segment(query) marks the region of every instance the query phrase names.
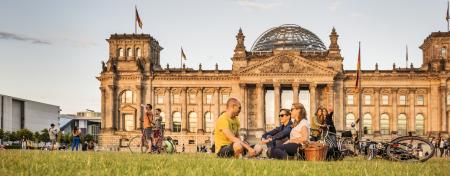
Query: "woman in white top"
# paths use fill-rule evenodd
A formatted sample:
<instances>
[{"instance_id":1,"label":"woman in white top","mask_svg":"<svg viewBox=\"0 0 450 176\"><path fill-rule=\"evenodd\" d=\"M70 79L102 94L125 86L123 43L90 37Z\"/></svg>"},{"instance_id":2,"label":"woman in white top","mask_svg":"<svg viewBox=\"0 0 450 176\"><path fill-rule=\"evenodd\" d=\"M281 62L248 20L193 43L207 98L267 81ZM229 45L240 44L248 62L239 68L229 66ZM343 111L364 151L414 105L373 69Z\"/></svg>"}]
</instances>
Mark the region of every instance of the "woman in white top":
<instances>
[{"instance_id":1,"label":"woman in white top","mask_svg":"<svg viewBox=\"0 0 450 176\"><path fill-rule=\"evenodd\" d=\"M301 103L293 103L291 111L291 116L294 120L294 121L290 135L290 139L283 144L275 147L271 151L271 157L278 159L287 159L288 156L294 156L297 152L299 147L309 142L310 130L310 124L308 120L307 121L306 111L304 107Z\"/></svg>"}]
</instances>

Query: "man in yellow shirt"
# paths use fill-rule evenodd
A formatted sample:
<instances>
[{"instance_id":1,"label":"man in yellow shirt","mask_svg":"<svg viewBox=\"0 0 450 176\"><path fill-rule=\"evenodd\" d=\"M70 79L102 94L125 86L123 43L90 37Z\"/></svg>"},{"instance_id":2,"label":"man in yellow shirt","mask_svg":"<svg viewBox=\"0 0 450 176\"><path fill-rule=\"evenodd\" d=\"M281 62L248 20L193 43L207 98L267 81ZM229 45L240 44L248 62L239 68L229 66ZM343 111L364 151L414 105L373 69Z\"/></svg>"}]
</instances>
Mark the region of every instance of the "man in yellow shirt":
<instances>
[{"instance_id":1,"label":"man in yellow shirt","mask_svg":"<svg viewBox=\"0 0 450 176\"><path fill-rule=\"evenodd\" d=\"M239 157L244 151L244 147L248 152L248 156L252 157L255 155L255 151L246 143L240 140L238 130L239 132L239 121L237 117L241 110L241 105L239 101L234 98L230 98L227 102L227 109L218 119L215 126L214 135L215 147L215 151L219 157Z\"/></svg>"}]
</instances>

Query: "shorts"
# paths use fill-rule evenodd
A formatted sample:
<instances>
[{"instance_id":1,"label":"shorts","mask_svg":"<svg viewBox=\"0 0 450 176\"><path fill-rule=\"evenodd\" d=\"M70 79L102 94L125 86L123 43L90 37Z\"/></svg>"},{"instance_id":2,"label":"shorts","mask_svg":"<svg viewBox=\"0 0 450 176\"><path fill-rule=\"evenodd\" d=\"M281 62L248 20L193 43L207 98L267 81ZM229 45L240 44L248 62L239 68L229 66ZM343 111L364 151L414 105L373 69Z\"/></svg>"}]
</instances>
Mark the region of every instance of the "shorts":
<instances>
[{"instance_id":1,"label":"shorts","mask_svg":"<svg viewBox=\"0 0 450 176\"><path fill-rule=\"evenodd\" d=\"M153 136L153 130L150 128L145 128L144 131L144 135L146 140L151 140Z\"/></svg>"},{"instance_id":2,"label":"shorts","mask_svg":"<svg viewBox=\"0 0 450 176\"><path fill-rule=\"evenodd\" d=\"M229 158L234 156L234 153L233 144L229 144L229 145L222 146L219 150L217 154L219 156L217 157L225 158Z\"/></svg>"}]
</instances>

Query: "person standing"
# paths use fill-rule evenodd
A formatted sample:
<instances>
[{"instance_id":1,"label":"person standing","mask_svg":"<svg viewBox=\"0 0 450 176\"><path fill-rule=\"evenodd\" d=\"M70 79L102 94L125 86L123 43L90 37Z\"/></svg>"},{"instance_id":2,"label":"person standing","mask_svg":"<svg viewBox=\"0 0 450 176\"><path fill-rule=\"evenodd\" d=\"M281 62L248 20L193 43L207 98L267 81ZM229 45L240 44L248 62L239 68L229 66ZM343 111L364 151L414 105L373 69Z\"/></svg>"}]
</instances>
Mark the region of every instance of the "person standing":
<instances>
[{"instance_id":1,"label":"person standing","mask_svg":"<svg viewBox=\"0 0 450 176\"><path fill-rule=\"evenodd\" d=\"M73 152L75 147L77 152L78 151L78 147L80 142L80 135L81 133L77 127L74 127L73 131L72 132L72 142L71 149Z\"/></svg>"},{"instance_id":2,"label":"person standing","mask_svg":"<svg viewBox=\"0 0 450 176\"><path fill-rule=\"evenodd\" d=\"M152 132L153 123L152 125L153 119L152 106L151 104L147 104L145 107L145 113L143 121L144 133L145 139L147 142L147 153L151 153L152 149L152 148L153 130Z\"/></svg>"},{"instance_id":3,"label":"person standing","mask_svg":"<svg viewBox=\"0 0 450 176\"><path fill-rule=\"evenodd\" d=\"M50 150L53 151L54 149L55 143L56 145L58 131L53 123L50 126L49 130L48 131L49 137L51 144Z\"/></svg>"},{"instance_id":4,"label":"person standing","mask_svg":"<svg viewBox=\"0 0 450 176\"><path fill-rule=\"evenodd\" d=\"M162 140L161 140L163 136L162 129L162 119L161 115L160 117L161 109L157 108L156 110L155 108L155 114L152 122L153 128L152 126L153 136L153 145L158 149L160 148L162 144L161 144ZM161 142L159 142L160 140Z\"/></svg>"}]
</instances>

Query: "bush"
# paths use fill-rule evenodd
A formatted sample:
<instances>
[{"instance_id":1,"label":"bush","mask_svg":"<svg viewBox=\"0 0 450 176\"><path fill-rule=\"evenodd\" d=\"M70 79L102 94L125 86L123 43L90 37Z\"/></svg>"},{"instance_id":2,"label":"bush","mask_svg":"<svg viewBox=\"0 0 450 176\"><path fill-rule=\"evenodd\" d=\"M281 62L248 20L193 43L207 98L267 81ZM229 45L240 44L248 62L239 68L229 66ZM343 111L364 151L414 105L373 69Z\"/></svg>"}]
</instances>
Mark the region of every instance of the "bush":
<instances>
[{"instance_id":1,"label":"bush","mask_svg":"<svg viewBox=\"0 0 450 176\"><path fill-rule=\"evenodd\" d=\"M92 135L88 134L87 133L84 137L82 142L86 141L89 142L93 141L94 139L94 137Z\"/></svg>"},{"instance_id":2,"label":"bush","mask_svg":"<svg viewBox=\"0 0 450 176\"><path fill-rule=\"evenodd\" d=\"M33 140L38 143L40 142L40 135L38 131L36 131L33 135Z\"/></svg>"},{"instance_id":3,"label":"bush","mask_svg":"<svg viewBox=\"0 0 450 176\"><path fill-rule=\"evenodd\" d=\"M0 129L0 139L3 140L4 138L4 131L1 127Z\"/></svg>"}]
</instances>

